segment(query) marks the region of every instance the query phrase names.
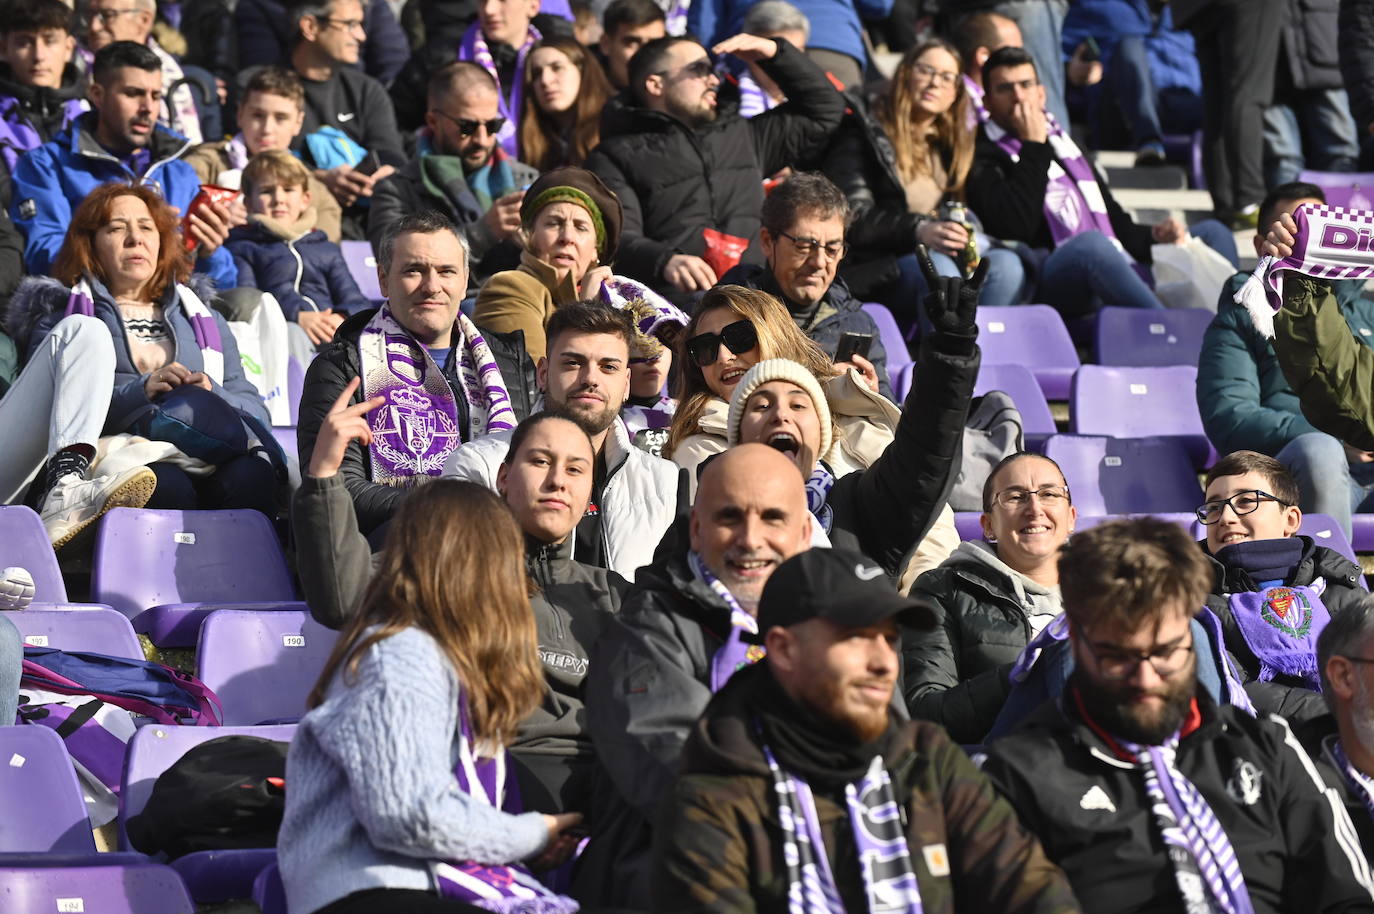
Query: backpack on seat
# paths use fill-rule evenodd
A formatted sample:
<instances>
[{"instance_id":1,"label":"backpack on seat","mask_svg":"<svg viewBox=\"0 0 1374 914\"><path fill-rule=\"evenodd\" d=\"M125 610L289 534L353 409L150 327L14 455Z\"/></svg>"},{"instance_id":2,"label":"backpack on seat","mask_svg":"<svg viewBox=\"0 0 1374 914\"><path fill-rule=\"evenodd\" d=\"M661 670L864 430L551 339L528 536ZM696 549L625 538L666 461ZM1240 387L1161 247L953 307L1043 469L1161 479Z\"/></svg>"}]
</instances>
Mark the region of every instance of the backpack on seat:
<instances>
[{"instance_id":1,"label":"backpack on seat","mask_svg":"<svg viewBox=\"0 0 1374 914\"><path fill-rule=\"evenodd\" d=\"M948 499L949 507L955 511L982 511L983 488L989 474L1002 458L1025 450L1022 416L1009 395L1001 390L992 390L971 402L963 437L960 473Z\"/></svg>"}]
</instances>

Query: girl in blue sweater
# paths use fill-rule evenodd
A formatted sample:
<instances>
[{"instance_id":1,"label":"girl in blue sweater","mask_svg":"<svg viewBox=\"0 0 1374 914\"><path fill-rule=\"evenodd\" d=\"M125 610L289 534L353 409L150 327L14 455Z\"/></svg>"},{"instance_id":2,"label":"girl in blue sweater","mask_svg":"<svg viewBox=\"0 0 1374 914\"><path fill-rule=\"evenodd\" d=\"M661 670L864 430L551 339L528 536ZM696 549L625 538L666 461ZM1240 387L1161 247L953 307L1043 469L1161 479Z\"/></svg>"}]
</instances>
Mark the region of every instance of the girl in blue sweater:
<instances>
[{"instance_id":1,"label":"girl in blue sweater","mask_svg":"<svg viewBox=\"0 0 1374 914\"><path fill-rule=\"evenodd\" d=\"M286 778L290 786L278 848L282 876L292 914L331 914L505 910L520 902L523 910L562 914L576 910L574 903L546 891L515 863L528 859L534 868L557 865L569 856L577 839L566 832L581 816L520 813L514 778L506 779L505 750L521 721L538 703L544 688L534 621L527 594L522 535L508 509L494 494L475 484L441 479L411 494L391 523L385 547L356 619L342 634L325 667L291 747Z\"/></svg>"}]
</instances>

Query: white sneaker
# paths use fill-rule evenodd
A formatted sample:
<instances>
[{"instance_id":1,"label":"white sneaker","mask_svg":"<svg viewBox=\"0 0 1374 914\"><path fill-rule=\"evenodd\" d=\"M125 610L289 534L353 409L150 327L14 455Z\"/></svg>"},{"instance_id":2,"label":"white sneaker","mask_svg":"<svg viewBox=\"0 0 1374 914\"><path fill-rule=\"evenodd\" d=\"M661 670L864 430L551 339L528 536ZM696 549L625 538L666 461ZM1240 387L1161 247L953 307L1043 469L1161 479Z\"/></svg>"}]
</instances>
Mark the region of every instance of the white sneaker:
<instances>
[{"instance_id":1,"label":"white sneaker","mask_svg":"<svg viewBox=\"0 0 1374 914\"><path fill-rule=\"evenodd\" d=\"M45 498L39 513L55 549L61 548L110 509L117 507L142 508L150 499L156 487L156 476L149 468L140 465L115 476L103 476L88 480L74 473L63 476Z\"/></svg>"}]
</instances>

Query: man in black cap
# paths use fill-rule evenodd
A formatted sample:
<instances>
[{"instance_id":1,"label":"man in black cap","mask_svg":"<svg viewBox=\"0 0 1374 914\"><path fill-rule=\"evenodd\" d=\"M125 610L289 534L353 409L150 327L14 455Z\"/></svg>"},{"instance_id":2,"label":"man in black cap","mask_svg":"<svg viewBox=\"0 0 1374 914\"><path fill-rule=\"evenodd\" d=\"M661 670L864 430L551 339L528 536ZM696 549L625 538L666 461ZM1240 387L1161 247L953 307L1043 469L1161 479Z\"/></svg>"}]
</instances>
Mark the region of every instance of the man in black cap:
<instances>
[{"instance_id":1,"label":"man in black cap","mask_svg":"<svg viewBox=\"0 0 1374 914\"><path fill-rule=\"evenodd\" d=\"M879 566L856 551L820 548L800 553L779 565L763 589L757 622L767 656L735 673L710 703L686 744L681 774L655 828L655 911L738 910L955 911L1078 911L1064 874L1046 858L1036 838L1022 827L1011 807L937 724L897 720L891 709L899 668L899 624L919 631L935 624L929 607L897 594Z\"/></svg>"}]
</instances>

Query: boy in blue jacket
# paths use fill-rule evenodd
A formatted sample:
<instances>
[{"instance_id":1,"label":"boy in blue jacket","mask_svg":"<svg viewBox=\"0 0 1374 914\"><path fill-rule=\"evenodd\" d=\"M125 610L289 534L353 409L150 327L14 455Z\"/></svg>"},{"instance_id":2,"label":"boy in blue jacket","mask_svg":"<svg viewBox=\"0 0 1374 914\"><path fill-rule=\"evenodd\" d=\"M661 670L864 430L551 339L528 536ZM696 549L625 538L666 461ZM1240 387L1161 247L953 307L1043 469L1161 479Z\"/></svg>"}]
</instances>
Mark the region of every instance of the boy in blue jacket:
<instances>
[{"instance_id":1,"label":"boy in blue jacket","mask_svg":"<svg viewBox=\"0 0 1374 914\"><path fill-rule=\"evenodd\" d=\"M349 312L369 305L350 274L339 245L329 241L324 232L316 228L316 213L308 187L310 172L299 160L284 150L267 150L252 158L242 173L242 187L250 215L248 224L232 230L227 244L238 269L238 284L274 294L287 320L296 322L315 346L328 342Z\"/></svg>"}]
</instances>

